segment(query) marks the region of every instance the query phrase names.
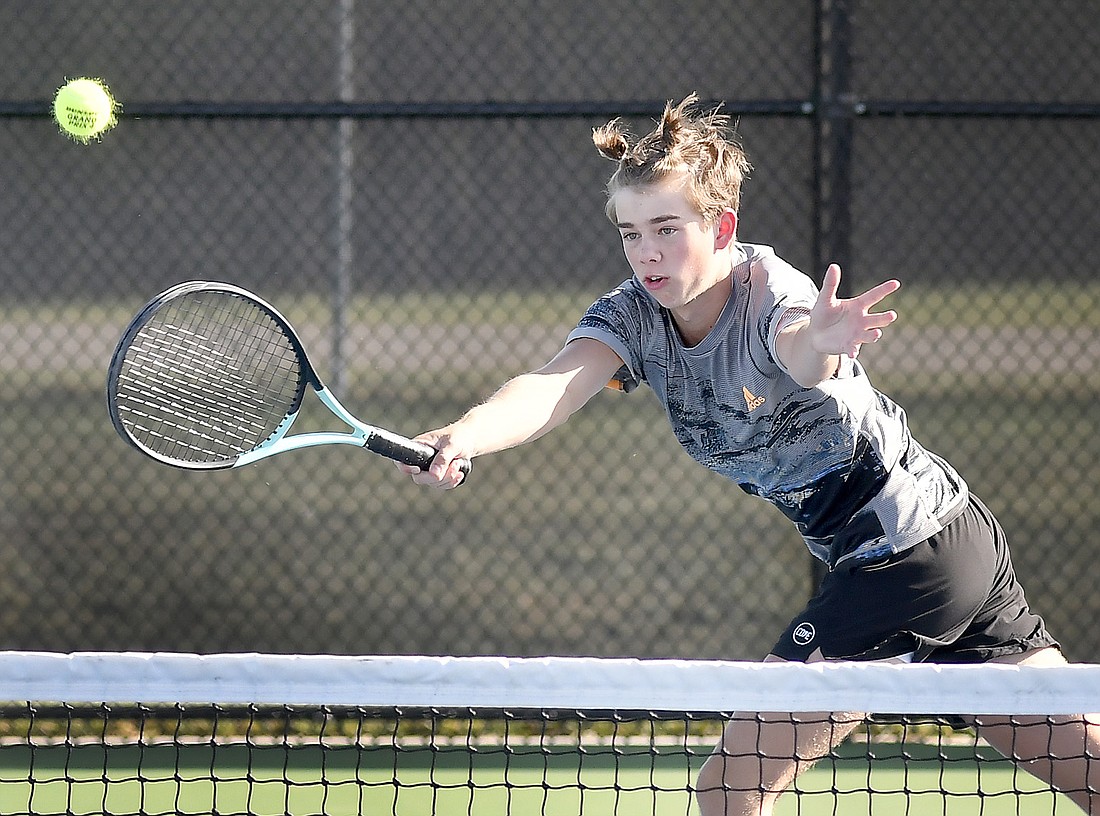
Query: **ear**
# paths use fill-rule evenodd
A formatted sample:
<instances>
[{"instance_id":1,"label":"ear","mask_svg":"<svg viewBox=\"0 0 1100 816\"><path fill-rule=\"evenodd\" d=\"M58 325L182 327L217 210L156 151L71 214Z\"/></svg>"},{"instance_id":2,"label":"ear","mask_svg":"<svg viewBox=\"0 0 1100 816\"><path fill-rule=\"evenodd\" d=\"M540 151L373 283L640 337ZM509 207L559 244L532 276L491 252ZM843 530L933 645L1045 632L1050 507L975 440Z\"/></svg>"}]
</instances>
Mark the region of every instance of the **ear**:
<instances>
[{"instance_id":1,"label":"ear","mask_svg":"<svg viewBox=\"0 0 1100 816\"><path fill-rule=\"evenodd\" d=\"M728 209L723 212L718 221L715 240L715 250L721 250L726 248L736 239L737 215L735 211Z\"/></svg>"}]
</instances>

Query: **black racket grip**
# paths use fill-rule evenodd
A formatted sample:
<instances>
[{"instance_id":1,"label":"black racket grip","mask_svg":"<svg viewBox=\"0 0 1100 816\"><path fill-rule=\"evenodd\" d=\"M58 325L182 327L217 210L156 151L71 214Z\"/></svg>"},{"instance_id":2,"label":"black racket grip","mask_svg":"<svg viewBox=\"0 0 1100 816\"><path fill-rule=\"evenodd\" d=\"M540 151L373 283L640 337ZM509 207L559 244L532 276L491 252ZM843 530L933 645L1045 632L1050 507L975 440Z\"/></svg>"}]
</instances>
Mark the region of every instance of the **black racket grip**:
<instances>
[{"instance_id":1,"label":"black racket grip","mask_svg":"<svg viewBox=\"0 0 1100 816\"><path fill-rule=\"evenodd\" d=\"M371 451L404 464L416 466L426 471L439 451L427 444L395 435L383 433L373 433L367 440L366 447ZM463 484L471 469L471 462L463 459L460 463L460 468L464 478L459 484Z\"/></svg>"}]
</instances>

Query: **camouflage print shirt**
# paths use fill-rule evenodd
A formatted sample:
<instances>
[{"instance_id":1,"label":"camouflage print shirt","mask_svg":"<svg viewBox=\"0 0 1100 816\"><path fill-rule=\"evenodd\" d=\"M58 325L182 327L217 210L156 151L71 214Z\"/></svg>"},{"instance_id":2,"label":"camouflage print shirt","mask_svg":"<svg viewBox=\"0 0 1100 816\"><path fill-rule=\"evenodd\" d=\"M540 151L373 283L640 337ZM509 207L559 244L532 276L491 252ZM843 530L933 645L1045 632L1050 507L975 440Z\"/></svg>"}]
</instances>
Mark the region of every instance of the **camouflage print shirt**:
<instances>
[{"instance_id":1,"label":"camouflage print shirt","mask_svg":"<svg viewBox=\"0 0 1100 816\"><path fill-rule=\"evenodd\" d=\"M947 462L923 448L910 434L904 410L873 387L859 361L843 357L835 376L809 389L798 385L778 361L774 346L780 330L807 317L818 296L813 282L765 246L742 244L735 246L732 294L710 334L695 347L684 346L669 314L632 278L593 303L568 339L591 338L610 346L625 363L617 376L628 391L641 382L649 385L661 402L678 441L692 458L773 504L796 525L812 555L834 567L840 560L863 560L906 549L940 531L964 507L967 484Z\"/></svg>"}]
</instances>

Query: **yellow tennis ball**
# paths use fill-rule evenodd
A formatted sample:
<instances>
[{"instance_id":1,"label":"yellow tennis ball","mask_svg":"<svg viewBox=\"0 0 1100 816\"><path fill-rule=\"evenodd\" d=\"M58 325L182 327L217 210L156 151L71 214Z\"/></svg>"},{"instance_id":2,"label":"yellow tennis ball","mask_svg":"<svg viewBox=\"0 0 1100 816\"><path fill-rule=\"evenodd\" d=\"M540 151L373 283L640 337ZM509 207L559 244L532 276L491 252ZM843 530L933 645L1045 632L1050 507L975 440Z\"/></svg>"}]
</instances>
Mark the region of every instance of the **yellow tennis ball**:
<instances>
[{"instance_id":1,"label":"yellow tennis ball","mask_svg":"<svg viewBox=\"0 0 1100 816\"><path fill-rule=\"evenodd\" d=\"M90 78L78 78L68 82L57 91L53 106L53 115L61 130L76 141L86 144L92 139L100 136L116 124L119 106L102 80Z\"/></svg>"}]
</instances>

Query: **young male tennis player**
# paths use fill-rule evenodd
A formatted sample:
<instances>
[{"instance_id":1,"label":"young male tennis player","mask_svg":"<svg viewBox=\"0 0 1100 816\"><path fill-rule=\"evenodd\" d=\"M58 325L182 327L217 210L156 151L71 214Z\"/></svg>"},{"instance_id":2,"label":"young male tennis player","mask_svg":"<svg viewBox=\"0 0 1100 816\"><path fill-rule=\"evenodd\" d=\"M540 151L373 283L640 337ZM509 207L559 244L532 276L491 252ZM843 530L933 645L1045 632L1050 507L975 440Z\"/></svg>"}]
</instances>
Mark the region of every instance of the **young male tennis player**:
<instances>
[{"instance_id":1,"label":"young male tennis player","mask_svg":"<svg viewBox=\"0 0 1100 816\"><path fill-rule=\"evenodd\" d=\"M768 248L737 240L739 193L750 164L729 129L728 117L699 109L694 95L667 109L653 131L635 140L614 121L594 132L595 146L618 165L608 184L606 213L619 231L634 276L595 302L569 335L563 349L541 368L514 378L456 422L418 437L441 451L427 473L400 466L416 483L451 488L463 478L456 463L534 440L564 422L614 378L627 390L644 381L658 396L679 442L693 458L774 505L796 525L811 553L830 567L822 586L774 645L767 660L884 659L961 663L990 661L1050 665L1066 662L1040 617L1031 611L1015 578L1001 527L950 464L921 446L910 434L903 409L873 388L857 358L862 344L875 342L897 315L872 309L900 285L889 280L852 299L838 298L841 269L829 266L820 289ZM861 721L751 714L733 719L696 782L702 814L767 814L794 776L840 741ZM995 716L979 718L981 736L1092 813L1100 813L1100 718L1090 714L1026 729Z\"/></svg>"}]
</instances>

